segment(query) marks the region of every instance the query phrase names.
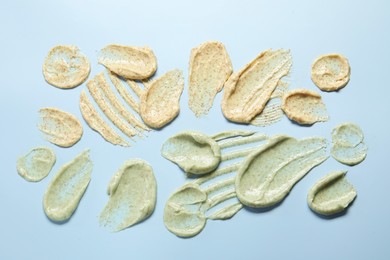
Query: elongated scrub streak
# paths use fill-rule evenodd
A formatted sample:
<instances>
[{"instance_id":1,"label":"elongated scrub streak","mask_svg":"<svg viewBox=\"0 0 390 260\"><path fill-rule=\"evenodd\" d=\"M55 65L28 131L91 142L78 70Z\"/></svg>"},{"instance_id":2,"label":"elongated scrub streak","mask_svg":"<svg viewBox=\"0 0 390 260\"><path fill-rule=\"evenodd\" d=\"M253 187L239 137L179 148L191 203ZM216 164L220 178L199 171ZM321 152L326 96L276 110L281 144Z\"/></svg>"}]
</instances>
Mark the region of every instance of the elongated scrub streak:
<instances>
[{"instance_id":1,"label":"elongated scrub streak","mask_svg":"<svg viewBox=\"0 0 390 260\"><path fill-rule=\"evenodd\" d=\"M349 183L345 176L348 171L336 171L326 175L313 185L308 194L307 201L310 208L315 212L322 215L333 215L341 212L345 210L356 197L357 195L355 188Z\"/></svg>"},{"instance_id":2,"label":"elongated scrub streak","mask_svg":"<svg viewBox=\"0 0 390 260\"><path fill-rule=\"evenodd\" d=\"M120 136L111 126L107 124L97 111L87 96L83 89L80 96L80 110L82 115L84 119L91 128L97 132L107 141L115 145L129 146L129 143Z\"/></svg>"},{"instance_id":3,"label":"elongated scrub streak","mask_svg":"<svg viewBox=\"0 0 390 260\"><path fill-rule=\"evenodd\" d=\"M286 136L274 136L270 141L255 152L250 154L240 166L237 174L235 183L237 196L242 203L250 207L260 208L273 206L285 198L296 183L302 178L314 167L320 164L328 158L326 154L326 139L316 137L299 140Z\"/></svg>"},{"instance_id":4,"label":"elongated scrub streak","mask_svg":"<svg viewBox=\"0 0 390 260\"><path fill-rule=\"evenodd\" d=\"M157 79L152 81L149 86L141 97L140 108L140 114L144 122L152 128L161 128L172 121L179 113L180 109L180 97L184 88L184 79L182 71L176 69L166 73Z\"/></svg>"},{"instance_id":5,"label":"elongated scrub streak","mask_svg":"<svg viewBox=\"0 0 390 260\"><path fill-rule=\"evenodd\" d=\"M100 224L111 231L119 231L136 224L144 220L150 216L155 209L157 192L157 186L152 167L145 161L138 159L132 159L125 162L124 164L112 178L109 184L108 190L109 200L100 215L99 220Z\"/></svg>"},{"instance_id":6,"label":"elongated scrub streak","mask_svg":"<svg viewBox=\"0 0 390 260\"><path fill-rule=\"evenodd\" d=\"M213 104L214 99L217 93L221 91L225 83L233 71L232 65L228 54L224 46L221 42L213 41L202 43L202 44L192 49L191 51L189 67L189 107L197 117L207 114Z\"/></svg>"},{"instance_id":7,"label":"elongated scrub streak","mask_svg":"<svg viewBox=\"0 0 390 260\"><path fill-rule=\"evenodd\" d=\"M90 181L92 172L93 164L89 156L89 150L86 150L77 156L70 162L62 166L53 178L47 188L44 195L43 202L43 207L47 217L53 221L58 222L65 221L70 218L78 206L80 201L84 194Z\"/></svg>"},{"instance_id":8,"label":"elongated scrub streak","mask_svg":"<svg viewBox=\"0 0 390 260\"><path fill-rule=\"evenodd\" d=\"M322 100L321 96L316 92L304 89L297 89L287 93L283 99L282 109L288 118L300 124L305 125L309 125L313 124L317 122L323 122L328 120L329 118L325 105Z\"/></svg>"},{"instance_id":9,"label":"elongated scrub streak","mask_svg":"<svg viewBox=\"0 0 390 260\"><path fill-rule=\"evenodd\" d=\"M257 115L261 113L272 95L273 92L277 86L280 79L288 74L292 65L292 60L290 52L285 50L268 50L261 53L253 60L236 73L233 73L228 80L225 85L222 103L222 111L226 118L233 122L246 123L250 123Z\"/></svg>"},{"instance_id":10,"label":"elongated scrub streak","mask_svg":"<svg viewBox=\"0 0 390 260\"><path fill-rule=\"evenodd\" d=\"M43 74L46 81L50 84L54 86L59 88L66 89L73 88L81 84L88 78L90 71L90 64L87 58L84 54L80 52L79 48L75 46L60 45L52 48L45 59L43 66Z\"/></svg>"},{"instance_id":11,"label":"elongated scrub streak","mask_svg":"<svg viewBox=\"0 0 390 260\"><path fill-rule=\"evenodd\" d=\"M29 151L26 155L19 157L17 161L17 171L19 175L28 181L35 182L41 181L43 179L48 175L56 161L56 157L54 151L47 147L35 147Z\"/></svg>"},{"instance_id":12,"label":"elongated scrub streak","mask_svg":"<svg viewBox=\"0 0 390 260\"><path fill-rule=\"evenodd\" d=\"M336 91L346 86L350 79L350 66L348 60L343 56L339 54L326 54L319 57L313 62L311 70L311 76L312 80L318 88L324 91Z\"/></svg>"},{"instance_id":13,"label":"elongated scrub streak","mask_svg":"<svg viewBox=\"0 0 390 260\"><path fill-rule=\"evenodd\" d=\"M332 143L331 154L333 158L342 163L348 165L352 166L360 163L366 158L368 149L364 141L364 136L363 132L359 126L355 124L351 123L344 123L332 129Z\"/></svg>"},{"instance_id":14,"label":"elongated scrub streak","mask_svg":"<svg viewBox=\"0 0 390 260\"><path fill-rule=\"evenodd\" d=\"M80 121L73 115L69 113L56 108L43 108L39 110L40 121L38 125L39 130L44 134L46 139L50 142L59 146L64 147L70 147L77 143L81 138L83 133L83 129Z\"/></svg>"},{"instance_id":15,"label":"elongated scrub streak","mask_svg":"<svg viewBox=\"0 0 390 260\"><path fill-rule=\"evenodd\" d=\"M121 45L113 44L105 47L99 52L98 57L98 62L104 66L112 72L122 77L129 79L143 79L151 77L155 72L157 68L157 61L155 56L152 50L148 47L125 46Z\"/></svg>"}]
</instances>

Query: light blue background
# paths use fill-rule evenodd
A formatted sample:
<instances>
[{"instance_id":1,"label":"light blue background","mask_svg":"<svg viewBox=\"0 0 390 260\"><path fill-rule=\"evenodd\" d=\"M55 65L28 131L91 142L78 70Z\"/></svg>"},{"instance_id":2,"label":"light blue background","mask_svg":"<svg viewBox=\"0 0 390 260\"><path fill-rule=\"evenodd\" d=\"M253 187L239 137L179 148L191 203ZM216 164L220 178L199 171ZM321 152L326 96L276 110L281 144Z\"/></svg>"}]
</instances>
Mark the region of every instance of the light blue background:
<instances>
[{"instance_id":1,"label":"light blue background","mask_svg":"<svg viewBox=\"0 0 390 260\"><path fill-rule=\"evenodd\" d=\"M1 138L0 221L0 259L238 259L390 259L389 149L390 145L389 104L389 45L390 5L385 1L281 1L173 1L72 1L2 1L0 9ZM45 83L41 70L43 60L50 48L59 44L76 44L90 59L92 66L91 77L104 69L97 63L96 52L107 44L148 45L153 49L158 59L158 75L174 68L183 69L187 79L190 48L208 40L218 40L225 43L236 71L262 51L269 48L291 48L294 62L290 78L292 88L306 88L319 91L310 80L310 65L318 55L333 52L341 53L349 59L352 71L350 84L338 93L321 93L326 104L331 118L328 122L315 124L311 127L298 127L285 118L277 124L264 128L237 125L227 122L220 111L221 94L216 98L213 108L207 117L196 119L187 106L188 98L186 89L181 100L181 113L173 123L161 131L151 133L149 138L139 141L130 148L116 147L106 142L83 122L85 135L73 148L64 149L45 142L37 128L38 111L41 107L54 106L70 112L81 118L78 106L79 93L86 85L67 91L55 88ZM161 157L159 150L163 141L171 135L183 130L199 130L209 134L228 129L254 129L268 134L285 133L298 137L320 135L329 138L332 127L346 121L355 122L362 127L369 150L368 156L364 162L354 167L341 165L331 158L308 174L292 191L279 207L264 213L254 213L244 209L229 221L210 221L200 235L190 239L181 239L168 232L163 225L162 214L165 202L171 193L185 182L185 177L176 166ZM131 158L142 158L152 163L158 183L158 202L154 214L144 223L118 233L108 233L98 225L97 217L107 200L106 187L111 176L125 160ZM77 210L69 222L59 225L49 221L41 208L42 195L54 172L86 147L90 147L94 166L93 179ZM318 217L309 210L306 203L306 193L315 181L328 172L341 169L349 170L348 177L358 191L358 197L345 216L328 220ZM29 183L18 176L15 167L16 158L38 144L53 147L57 155L57 162L51 174L40 183Z\"/></svg>"}]
</instances>

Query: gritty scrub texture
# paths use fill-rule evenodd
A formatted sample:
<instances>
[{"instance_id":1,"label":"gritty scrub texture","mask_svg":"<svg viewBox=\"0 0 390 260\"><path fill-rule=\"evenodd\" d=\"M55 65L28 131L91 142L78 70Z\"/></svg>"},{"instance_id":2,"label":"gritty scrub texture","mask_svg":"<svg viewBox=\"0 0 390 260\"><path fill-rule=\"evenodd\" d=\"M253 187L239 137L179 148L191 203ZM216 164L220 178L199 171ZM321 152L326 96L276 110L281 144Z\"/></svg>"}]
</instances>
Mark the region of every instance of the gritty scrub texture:
<instances>
[{"instance_id":1,"label":"gritty scrub texture","mask_svg":"<svg viewBox=\"0 0 390 260\"><path fill-rule=\"evenodd\" d=\"M35 147L29 151L26 155L20 157L17 161L17 168L18 174L26 180L32 182L37 182L42 180L48 175L56 161L56 157L54 151L47 147Z\"/></svg>"},{"instance_id":2,"label":"gritty scrub texture","mask_svg":"<svg viewBox=\"0 0 390 260\"><path fill-rule=\"evenodd\" d=\"M47 82L52 85L59 88L66 89L73 88L83 83L87 79L90 72L90 64L87 58L84 54L80 52L79 48L75 46L60 45L52 48L45 59L44 63L42 68L44 77Z\"/></svg>"},{"instance_id":3,"label":"gritty scrub texture","mask_svg":"<svg viewBox=\"0 0 390 260\"><path fill-rule=\"evenodd\" d=\"M211 108L216 94L221 91L225 83L233 71L232 65L228 54L222 42L210 41L201 44L191 50L189 69L189 107L197 117L204 115L206 115Z\"/></svg>"},{"instance_id":4,"label":"gritty scrub texture","mask_svg":"<svg viewBox=\"0 0 390 260\"><path fill-rule=\"evenodd\" d=\"M326 107L322 100L321 96L316 92L304 89L297 89L289 92L284 96L283 101L282 109L289 119L303 125L311 125L317 122L323 122L328 120L329 118Z\"/></svg>"},{"instance_id":5,"label":"gritty scrub texture","mask_svg":"<svg viewBox=\"0 0 390 260\"><path fill-rule=\"evenodd\" d=\"M348 171L336 171L326 175L313 185L308 194L307 201L310 208L315 212L322 215L333 215L341 212L345 210L356 197L357 195L355 188L349 183L345 176Z\"/></svg>"},{"instance_id":6,"label":"gritty scrub texture","mask_svg":"<svg viewBox=\"0 0 390 260\"><path fill-rule=\"evenodd\" d=\"M225 85L222 103L222 110L225 117L231 121L241 123L250 123L256 116L262 112L281 78L288 74L292 65L292 58L290 52L285 50L268 50L261 53L252 61L246 65L239 71L231 75Z\"/></svg>"},{"instance_id":7,"label":"gritty scrub texture","mask_svg":"<svg viewBox=\"0 0 390 260\"><path fill-rule=\"evenodd\" d=\"M154 210L156 204L157 186L152 167L145 161L138 159L133 159L125 162L124 164L112 178L109 184L107 192L110 197L99 218L100 225L105 227L107 230L115 232L134 225L144 220L150 216Z\"/></svg>"},{"instance_id":8,"label":"gritty scrub texture","mask_svg":"<svg viewBox=\"0 0 390 260\"><path fill-rule=\"evenodd\" d=\"M62 147L70 147L77 143L81 138L83 133L83 129L80 121L73 115L69 113L56 108L43 108L39 110L40 121L38 125L38 129L44 134L46 140L52 143Z\"/></svg>"},{"instance_id":9,"label":"gritty scrub texture","mask_svg":"<svg viewBox=\"0 0 390 260\"><path fill-rule=\"evenodd\" d=\"M49 184L45 192L43 200L43 208L48 218L56 222L60 222L68 220L76 209L90 182L93 164L89 156L89 150L86 150L77 156L70 162L62 166L55 175Z\"/></svg>"}]
</instances>

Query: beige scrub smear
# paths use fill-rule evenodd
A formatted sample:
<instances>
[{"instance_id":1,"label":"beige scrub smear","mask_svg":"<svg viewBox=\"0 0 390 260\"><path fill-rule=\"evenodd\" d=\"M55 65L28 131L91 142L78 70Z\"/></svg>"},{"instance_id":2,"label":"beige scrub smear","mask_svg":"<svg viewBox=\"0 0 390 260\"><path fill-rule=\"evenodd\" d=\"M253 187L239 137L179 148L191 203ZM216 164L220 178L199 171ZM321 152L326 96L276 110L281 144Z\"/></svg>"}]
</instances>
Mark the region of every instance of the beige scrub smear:
<instances>
[{"instance_id":1,"label":"beige scrub smear","mask_svg":"<svg viewBox=\"0 0 390 260\"><path fill-rule=\"evenodd\" d=\"M44 62L43 67L43 74L46 81L50 84L54 86L59 88L66 89L73 88L83 83L87 79L90 72L90 64L87 58L84 54L80 52L79 48L75 46L60 45L52 48L48 54Z\"/></svg>"}]
</instances>

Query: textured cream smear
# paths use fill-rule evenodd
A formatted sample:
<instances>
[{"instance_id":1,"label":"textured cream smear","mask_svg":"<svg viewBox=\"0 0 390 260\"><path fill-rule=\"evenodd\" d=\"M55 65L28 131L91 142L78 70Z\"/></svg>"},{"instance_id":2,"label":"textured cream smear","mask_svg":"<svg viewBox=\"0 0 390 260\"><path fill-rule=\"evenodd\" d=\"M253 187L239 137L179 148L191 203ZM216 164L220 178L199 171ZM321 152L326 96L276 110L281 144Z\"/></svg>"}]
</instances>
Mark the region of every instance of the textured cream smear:
<instances>
[{"instance_id":1,"label":"textured cream smear","mask_svg":"<svg viewBox=\"0 0 390 260\"><path fill-rule=\"evenodd\" d=\"M300 124L306 125L310 125L319 122L323 122L328 120L329 118L325 105L322 100L321 96L316 92L304 89L297 89L289 92L284 96L283 101L282 108L287 117L292 120Z\"/></svg>"},{"instance_id":2,"label":"textured cream smear","mask_svg":"<svg viewBox=\"0 0 390 260\"><path fill-rule=\"evenodd\" d=\"M155 72L157 68L157 61L155 56L152 50L148 47L144 47L126 46L113 44L105 47L99 52L98 57L98 62L103 65L109 70L114 73L124 78L131 79L143 79L151 77Z\"/></svg>"},{"instance_id":3,"label":"textured cream smear","mask_svg":"<svg viewBox=\"0 0 390 260\"><path fill-rule=\"evenodd\" d=\"M290 52L285 50L268 50L261 53L252 61L239 71L232 74L226 83L224 88L224 92L222 102L222 111L226 118L233 122L246 123L250 123L257 115L261 113L269 100L272 94L277 86L280 79L288 74L292 65L292 60Z\"/></svg>"},{"instance_id":4,"label":"textured cream smear","mask_svg":"<svg viewBox=\"0 0 390 260\"><path fill-rule=\"evenodd\" d=\"M184 79L182 71L176 69L168 72L150 83L141 97L140 106L140 114L144 122L149 126L153 128L161 128L172 121L179 113L180 109L180 97L184 88Z\"/></svg>"},{"instance_id":5,"label":"textured cream smear","mask_svg":"<svg viewBox=\"0 0 390 260\"><path fill-rule=\"evenodd\" d=\"M340 89L347 85L349 81L350 77L350 68L348 60L343 56L339 54L327 54L321 56L316 59L312 65L311 74L312 81L317 85L317 87L324 91L335 91Z\"/></svg>"},{"instance_id":6,"label":"textured cream smear","mask_svg":"<svg viewBox=\"0 0 390 260\"><path fill-rule=\"evenodd\" d=\"M309 138L298 140L294 138L282 135L274 137L265 145L258 150L247 157L245 161L241 164L236 177L235 184L237 196L244 205L257 208L272 206L281 201L285 198L296 183L301 179L314 167L320 164L327 159L326 150L327 145L326 139L317 137Z\"/></svg>"},{"instance_id":7,"label":"textured cream smear","mask_svg":"<svg viewBox=\"0 0 390 260\"><path fill-rule=\"evenodd\" d=\"M58 222L64 221L70 218L77 207L90 181L92 172L93 164L89 156L89 150L86 150L77 156L70 162L62 166L53 178L47 188L44 195L43 202L44 211L49 219Z\"/></svg>"},{"instance_id":8,"label":"textured cream smear","mask_svg":"<svg viewBox=\"0 0 390 260\"><path fill-rule=\"evenodd\" d=\"M204 134L197 132L183 132L172 137L165 141L162 147L161 152L162 156L178 165L185 172L198 175L207 173L218 167L221 159L220 148L214 139Z\"/></svg>"},{"instance_id":9,"label":"textured cream smear","mask_svg":"<svg viewBox=\"0 0 390 260\"><path fill-rule=\"evenodd\" d=\"M348 165L352 166L358 164L364 160L367 154L368 149L364 141L364 136L362 131L358 125L351 123L344 123L332 129L332 143L331 154L333 158L342 163Z\"/></svg>"},{"instance_id":10,"label":"textured cream smear","mask_svg":"<svg viewBox=\"0 0 390 260\"><path fill-rule=\"evenodd\" d=\"M155 208L156 203L157 187L156 181L151 166L145 161L138 159L133 159L125 162L124 164L112 178L109 184L107 192L110 198L100 215L99 220L100 224L109 230L114 232L119 231L143 221L151 215Z\"/></svg>"},{"instance_id":11,"label":"textured cream smear","mask_svg":"<svg viewBox=\"0 0 390 260\"><path fill-rule=\"evenodd\" d=\"M20 176L24 178L25 180L33 182L37 182L41 180L47 176L51 170L54 164L55 164L56 158L55 154L53 150L47 147L35 147L25 155L17 159L17 170Z\"/></svg>"},{"instance_id":12,"label":"textured cream smear","mask_svg":"<svg viewBox=\"0 0 390 260\"><path fill-rule=\"evenodd\" d=\"M234 182L234 176L242 160L252 152L256 151L263 143L268 138L264 135L246 131L229 131L217 134L212 137L218 144L222 152L220 166L209 174L201 176L195 180L185 184L171 195L165 206L164 213L164 223L168 230L178 236L183 237L189 237L194 236L201 232L205 225L207 220L226 220L234 216L243 206L236 197ZM189 153L187 158L191 158Z\"/></svg>"},{"instance_id":13,"label":"textured cream smear","mask_svg":"<svg viewBox=\"0 0 390 260\"><path fill-rule=\"evenodd\" d=\"M189 67L189 107L197 117L207 114L213 104L216 94L222 90L223 86L233 71L232 65L228 54L223 44L215 41L208 41L192 49L191 51Z\"/></svg>"},{"instance_id":14,"label":"textured cream smear","mask_svg":"<svg viewBox=\"0 0 390 260\"><path fill-rule=\"evenodd\" d=\"M45 59L43 66L43 74L46 81L50 84L56 87L66 89L73 88L83 83L87 78L90 72L90 64L86 56L75 46L54 46L50 51Z\"/></svg>"},{"instance_id":15,"label":"textured cream smear","mask_svg":"<svg viewBox=\"0 0 390 260\"><path fill-rule=\"evenodd\" d=\"M39 130L44 134L46 139L50 142L59 146L64 147L68 147L72 146L76 143L81 139L83 133L83 129L80 121L73 115L67 112L60 110L56 108L43 108L39 110L40 121L38 125Z\"/></svg>"},{"instance_id":16,"label":"textured cream smear","mask_svg":"<svg viewBox=\"0 0 390 260\"><path fill-rule=\"evenodd\" d=\"M310 208L315 212L324 215L332 215L344 211L355 198L357 195L356 191L352 185L348 181L345 176L348 171L337 171L328 174L319 180L310 190L308 194L307 201Z\"/></svg>"}]
</instances>

